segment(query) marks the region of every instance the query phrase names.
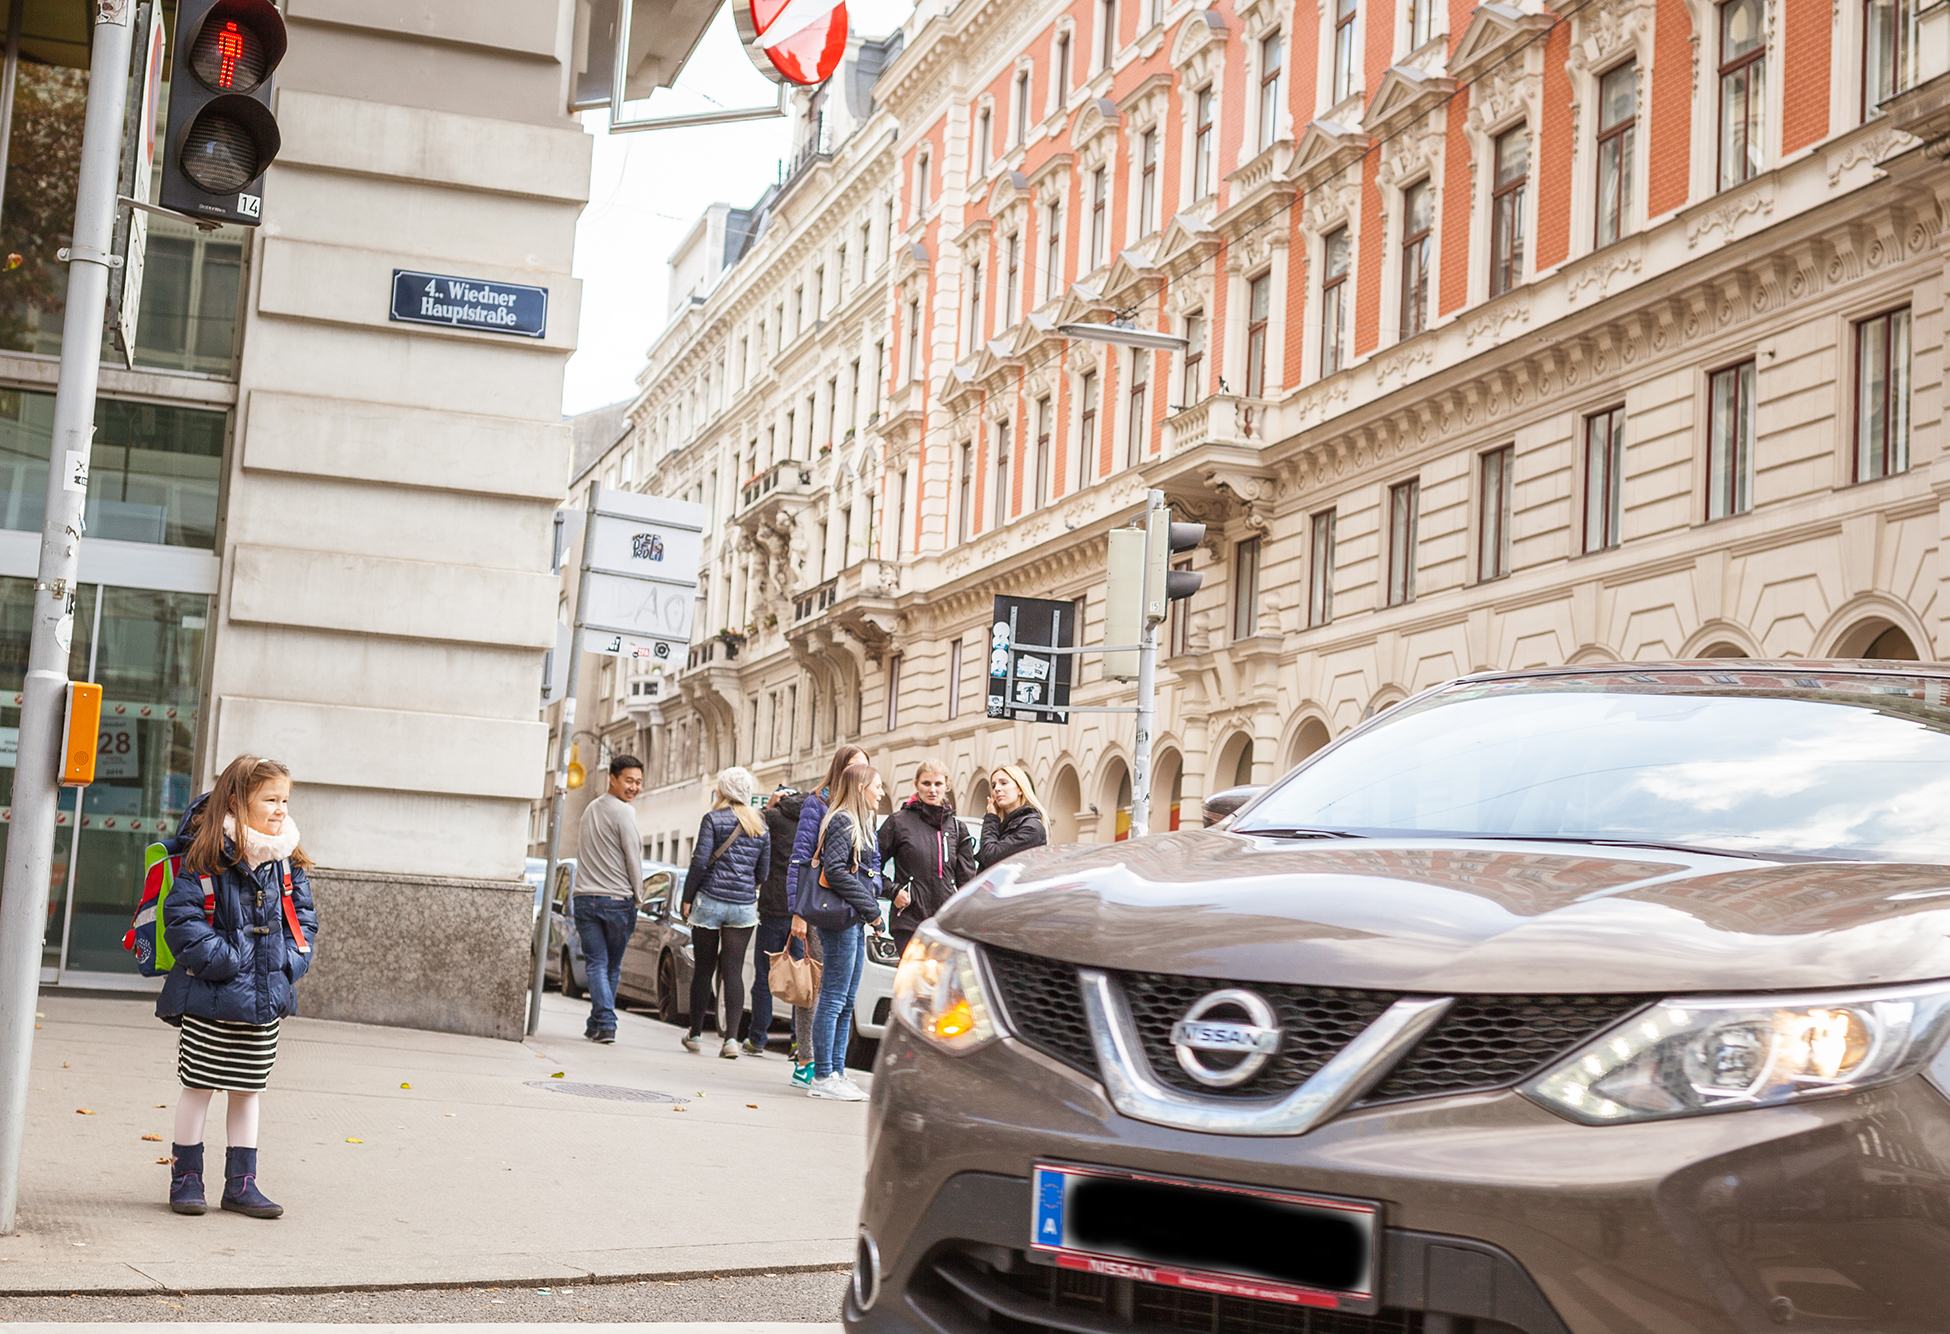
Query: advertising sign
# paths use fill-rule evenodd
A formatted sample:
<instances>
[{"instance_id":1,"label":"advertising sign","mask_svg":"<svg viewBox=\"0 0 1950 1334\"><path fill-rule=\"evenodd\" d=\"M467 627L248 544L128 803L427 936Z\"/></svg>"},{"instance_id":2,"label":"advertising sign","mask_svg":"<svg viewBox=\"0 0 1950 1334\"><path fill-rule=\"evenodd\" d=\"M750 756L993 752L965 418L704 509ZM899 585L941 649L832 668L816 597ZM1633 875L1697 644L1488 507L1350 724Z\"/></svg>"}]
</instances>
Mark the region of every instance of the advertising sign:
<instances>
[{"instance_id":1,"label":"advertising sign","mask_svg":"<svg viewBox=\"0 0 1950 1334\"><path fill-rule=\"evenodd\" d=\"M1067 723L1072 675L1072 655L1037 650L1074 648L1077 611L1073 602L1005 596L995 597L989 654L986 717Z\"/></svg>"},{"instance_id":2,"label":"advertising sign","mask_svg":"<svg viewBox=\"0 0 1950 1334\"><path fill-rule=\"evenodd\" d=\"M731 0L735 21L748 55L759 72L775 82L812 87L825 82L834 73L845 50L848 32L848 15L844 0Z\"/></svg>"}]
</instances>

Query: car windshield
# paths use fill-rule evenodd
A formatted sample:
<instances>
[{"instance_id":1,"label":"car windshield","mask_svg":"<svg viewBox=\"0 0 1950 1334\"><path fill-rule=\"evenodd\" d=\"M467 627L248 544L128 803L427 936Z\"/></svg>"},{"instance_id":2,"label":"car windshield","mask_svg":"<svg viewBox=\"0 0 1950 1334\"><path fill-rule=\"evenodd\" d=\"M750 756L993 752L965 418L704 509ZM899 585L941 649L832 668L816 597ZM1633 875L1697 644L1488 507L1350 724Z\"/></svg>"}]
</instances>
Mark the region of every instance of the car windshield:
<instances>
[{"instance_id":1,"label":"car windshield","mask_svg":"<svg viewBox=\"0 0 1950 1334\"><path fill-rule=\"evenodd\" d=\"M1942 682L1917 678L1784 679L1782 689L1674 689L1666 677L1463 683L1385 714L1386 720L1332 748L1267 793L1234 827L1243 832L1563 839L1670 844L1747 853L1950 863L1950 723Z\"/></svg>"}]
</instances>

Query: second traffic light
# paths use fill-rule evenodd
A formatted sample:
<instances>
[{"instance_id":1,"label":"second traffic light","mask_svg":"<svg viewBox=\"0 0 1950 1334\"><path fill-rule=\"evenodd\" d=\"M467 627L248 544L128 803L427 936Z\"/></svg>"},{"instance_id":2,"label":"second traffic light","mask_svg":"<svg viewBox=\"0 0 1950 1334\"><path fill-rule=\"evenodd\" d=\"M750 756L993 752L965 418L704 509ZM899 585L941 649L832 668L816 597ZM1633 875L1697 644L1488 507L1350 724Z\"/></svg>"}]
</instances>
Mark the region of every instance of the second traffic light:
<instances>
[{"instance_id":1,"label":"second traffic light","mask_svg":"<svg viewBox=\"0 0 1950 1334\"><path fill-rule=\"evenodd\" d=\"M273 0L179 0L171 55L167 130L159 204L194 217L253 226L262 221L262 177L281 148L281 137L270 107L272 76L288 48L284 20Z\"/></svg>"},{"instance_id":2,"label":"second traffic light","mask_svg":"<svg viewBox=\"0 0 1950 1334\"><path fill-rule=\"evenodd\" d=\"M1170 507L1160 504L1149 509L1146 514L1147 556L1143 597L1143 613L1146 621L1155 624L1167 619L1169 602L1190 598L1202 586L1203 574L1171 568L1172 557L1196 548L1204 539L1206 528L1202 523L1172 522Z\"/></svg>"}]
</instances>

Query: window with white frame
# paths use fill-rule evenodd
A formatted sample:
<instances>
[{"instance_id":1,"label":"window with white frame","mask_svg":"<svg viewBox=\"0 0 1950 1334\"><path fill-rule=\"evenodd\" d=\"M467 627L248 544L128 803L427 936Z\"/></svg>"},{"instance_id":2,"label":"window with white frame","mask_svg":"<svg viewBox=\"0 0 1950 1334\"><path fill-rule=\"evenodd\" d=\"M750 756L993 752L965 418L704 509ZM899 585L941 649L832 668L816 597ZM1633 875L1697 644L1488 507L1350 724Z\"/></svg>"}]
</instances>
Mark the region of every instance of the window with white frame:
<instances>
[{"instance_id":1,"label":"window with white frame","mask_svg":"<svg viewBox=\"0 0 1950 1334\"><path fill-rule=\"evenodd\" d=\"M1332 603L1335 551L1336 510L1331 508L1312 515L1310 519L1310 549L1307 623L1310 628L1330 624L1333 616Z\"/></svg>"},{"instance_id":2,"label":"window with white frame","mask_svg":"<svg viewBox=\"0 0 1950 1334\"><path fill-rule=\"evenodd\" d=\"M1418 544L1419 510L1419 478L1392 485L1389 492L1389 528L1387 606L1397 606L1412 601L1415 595L1415 562Z\"/></svg>"},{"instance_id":3,"label":"window with white frame","mask_svg":"<svg viewBox=\"0 0 1950 1334\"><path fill-rule=\"evenodd\" d=\"M1330 77L1330 104L1338 104L1351 96L1356 91L1358 74L1358 54L1355 44L1355 33L1358 10L1357 0L1334 0L1334 23L1332 39L1332 61Z\"/></svg>"},{"instance_id":4,"label":"window with white frame","mask_svg":"<svg viewBox=\"0 0 1950 1334\"><path fill-rule=\"evenodd\" d=\"M1635 62L1628 61L1605 73L1599 80L1599 112L1597 126L1597 166L1595 244L1601 246L1612 244L1630 229L1637 115L1637 83Z\"/></svg>"},{"instance_id":5,"label":"window with white frame","mask_svg":"<svg viewBox=\"0 0 1950 1334\"><path fill-rule=\"evenodd\" d=\"M1413 52L1433 39L1435 28L1436 0L1408 0L1406 31L1408 49Z\"/></svg>"},{"instance_id":6,"label":"window with white frame","mask_svg":"<svg viewBox=\"0 0 1950 1334\"><path fill-rule=\"evenodd\" d=\"M1159 230L1158 209L1159 205L1158 166L1159 132L1156 128L1145 130L1140 138L1140 153L1139 228L1140 235L1148 235Z\"/></svg>"},{"instance_id":7,"label":"window with white frame","mask_svg":"<svg viewBox=\"0 0 1950 1334\"><path fill-rule=\"evenodd\" d=\"M1399 336L1405 339L1423 332L1427 325L1433 210L1431 182L1425 179L1408 187L1403 194L1403 228L1400 282L1400 317Z\"/></svg>"},{"instance_id":8,"label":"window with white frame","mask_svg":"<svg viewBox=\"0 0 1950 1334\"><path fill-rule=\"evenodd\" d=\"M1585 517L1583 550L1588 553L1617 547L1622 539L1622 505L1624 406L1620 405L1585 417Z\"/></svg>"},{"instance_id":9,"label":"window with white frame","mask_svg":"<svg viewBox=\"0 0 1950 1334\"><path fill-rule=\"evenodd\" d=\"M928 152L924 150L917 156L914 191L916 216L924 214L929 207L931 182L930 175L931 160Z\"/></svg>"},{"instance_id":10,"label":"window with white frame","mask_svg":"<svg viewBox=\"0 0 1950 1334\"><path fill-rule=\"evenodd\" d=\"M1271 273L1264 273L1250 280L1248 287L1248 325L1246 355L1246 397L1262 398L1266 385L1267 343L1271 301Z\"/></svg>"},{"instance_id":11,"label":"window with white frame","mask_svg":"<svg viewBox=\"0 0 1950 1334\"><path fill-rule=\"evenodd\" d=\"M1141 349L1134 349L1131 354L1128 399L1126 467L1135 467L1143 462L1149 431L1148 393L1151 353Z\"/></svg>"},{"instance_id":12,"label":"window with white frame","mask_svg":"<svg viewBox=\"0 0 1950 1334\"><path fill-rule=\"evenodd\" d=\"M1507 445L1481 454L1479 461L1479 504L1477 542L1477 568L1479 580L1485 581L1505 577L1510 570L1510 525L1513 497L1513 470L1514 446Z\"/></svg>"},{"instance_id":13,"label":"window with white frame","mask_svg":"<svg viewBox=\"0 0 1950 1334\"><path fill-rule=\"evenodd\" d=\"M906 324L906 347L904 355L905 380L912 381L918 378L921 349L920 304L918 298L908 302Z\"/></svg>"},{"instance_id":14,"label":"window with white frame","mask_svg":"<svg viewBox=\"0 0 1950 1334\"><path fill-rule=\"evenodd\" d=\"M1348 277L1351 265L1351 244L1348 230L1344 225L1328 233L1324 239L1320 301L1321 348L1320 373L1323 377L1338 372L1346 363L1346 322L1348 295Z\"/></svg>"},{"instance_id":15,"label":"window with white frame","mask_svg":"<svg viewBox=\"0 0 1950 1334\"><path fill-rule=\"evenodd\" d=\"M1093 172L1091 192L1090 257L1092 269L1100 267L1106 262L1106 249L1108 241L1108 211L1109 193L1108 168L1100 167Z\"/></svg>"},{"instance_id":16,"label":"window with white frame","mask_svg":"<svg viewBox=\"0 0 1950 1334\"><path fill-rule=\"evenodd\" d=\"M1261 539L1256 537L1238 542L1234 547L1232 636L1235 640L1256 636L1261 559Z\"/></svg>"},{"instance_id":17,"label":"window with white frame","mask_svg":"<svg viewBox=\"0 0 1950 1334\"><path fill-rule=\"evenodd\" d=\"M1082 376L1078 395L1079 415L1075 455L1066 477L1066 491L1074 492L1086 484L1089 472L1095 468L1098 455L1097 440L1098 404L1099 394L1097 373L1091 370Z\"/></svg>"},{"instance_id":18,"label":"window with white frame","mask_svg":"<svg viewBox=\"0 0 1950 1334\"><path fill-rule=\"evenodd\" d=\"M1728 189L1758 175L1763 163L1766 61L1765 0L1728 0L1719 6L1719 82L1720 88L1719 189Z\"/></svg>"},{"instance_id":19,"label":"window with white frame","mask_svg":"<svg viewBox=\"0 0 1950 1334\"><path fill-rule=\"evenodd\" d=\"M1100 69L1109 69L1113 66L1116 47L1116 0L1100 0L1097 8Z\"/></svg>"},{"instance_id":20,"label":"window with white frame","mask_svg":"<svg viewBox=\"0 0 1950 1334\"><path fill-rule=\"evenodd\" d=\"M1215 157L1216 143L1214 126L1215 102L1213 89L1208 86L1197 91L1195 97L1192 187L1192 195L1195 200L1203 199L1212 194L1215 188Z\"/></svg>"},{"instance_id":21,"label":"window with white frame","mask_svg":"<svg viewBox=\"0 0 1950 1334\"><path fill-rule=\"evenodd\" d=\"M968 323L965 350L970 353L977 349L984 336L984 329L982 305L983 299L983 269L980 261L975 261L969 266L968 287Z\"/></svg>"},{"instance_id":22,"label":"window with white frame","mask_svg":"<svg viewBox=\"0 0 1950 1334\"><path fill-rule=\"evenodd\" d=\"M1753 451L1753 403L1755 363L1750 360L1712 373L1709 379L1707 471L1707 519L1714 520L1748 512L1752 507Z\"/></svg>"},{"instance_id":23,"label":"window with white frame","mask_svg":"<svg viewBox=\"0 0 1950 1334\"><path fill-rule=\"evenodd\" d=\"M985 174L989 163L993 139L993 114L991 108L983 107L976 117L975 139L973 160L975 177L979 178Z\"/></svg>"},{"instance_id":24,"label":"window with white frame","mask_svg":"<svg viewBox=\"0 0 1950 1334\"><path fill-rule=\"evenodd\" d=\"M887 691L885 729L890 732L897 729L899 714L899 699L903 658L902 654L892 654L889 659L886 673L887 683Z\"/></svg>"},{"instance_id":25,"label":"window with white frame","mask_svg":"<svg viewBox=\"0 0 1950 1334\"><path fill-rule=\"evenodd\" d=\"M1031 118L1030 99L1030 72L1026 68L1018 72L1015 82L1015 118L1014 143L1019 146L1025 143Z\"/></svg>"},{"instance_id":26,"label":"window with white frame","mask_svg":"<svg viewBox=\"0 0 1950 1334\"><path fill-rule=\"evenodd\" d=\"M946 701L946 715L949 720L957 718L960 711L961 682L963 651L962 641L959 636L949 642Z\"/></svg>"},{"instance_id":27,"label":"window with white frame","mask_svg":"<svg viewBox=\"0 0 1950 1334\"><path fill-rule=\"evenodd\" d=\"M1206 322L1201 310L1186 315L1184 326L1187 347L1184 355L1183 378L1179 404L1181 408L1188 408L1200 402L1204 396L1204 370L1203 363L1206 347Z\"/></svg>"},{"instance_id":28,"label":"window with white frame","mask_svg":"<svg viewBox=\"0 0 1950 1334\"><path fill-rule=\"evenodd\" d=\"M974 513L974 447L972 442L964 442L960 447L960 463L958 481L957 526L957 543L965 543L971 538Z\"/></svg>"},{"instance_id":29,"label":"window with white frame","mask_svg":"<svg viewBox=\"0 0 1950 1334\"><path fill-rule=\"evenodd\" d=\"M1006 524L1010 511L1012 498L1010 490L1012 451L1010 424L1006 419L995 424L994 441L994 494L992 526L998 528Z\"/></svg>"},{"instance_id":30,"label":"window with white frame","mask_svg":"<svg viewBox=\"0 0 1950 1334\"><path fill-rule=\"evenodd\" d=\"M1062 289L1062 246L1060 205L1053 201L1044 207L1044 278L1043 296L1046 301L1055 298Z\"/></svg>"},{"instance_id":31,"label":"window with white frame","mask_svg":"<svg viewBox=\"0 0 1950 1334\"><path fill-rule=\"evenodd\" d=\"M1059 111L1067 106L1067 98L1072 75L1072 36L1067 30L1059 36L1056 50L1054 100Z\"/></svg>"},{"instance_id":32,"label":"window with white frame","mask_svg":"<svg viewBox=\"0 0 1950 1334\"><path fill-rule=\"evenodd\" d=\"M1035 431L1034 456L1032 461L1033 475L1033 508L1039 509L1047 505L1052 497L1052 474L1053 466L1051 434L1053 425L1053 406L1051 397L1045 396L1037 400L1035 407Z\"/></svg>"},{"instance_id":33,"label":"window with white frame","mask_svg":"<svg viewBox=\"0 0 1950 1334\"><path fill-rule=\"evenodd\" d=\"M1856 324L1856 412L1853 481L1866 481L1907 471L1909 459L1910 345L1911 314L1907 306Z\"/></svg>"},{"instance_id":34,"label":"window with white frame","mask_svg":"<svg viewBox=\"0 0 1950 1334\"><path fill-rule=\"evenodd\" d=\"M1883 101L1913 85L1916 76L1917 10L1923 7L1914 0L1863 0L1864 25L1862 117L1865 121Z\"/></svg>"},{"instance_id":35,"label":"window with white frame","mask_svg":"<svg viewBox=\"0 0 1950 1334\"><path fill-rule=\"evenodd\" d=\"M1004 328L1015 325L1018 315L1020 268L1020 236L1012 232L1004 240L1005 261L1004 319L1003 324Z\"/></svg>"},{"instance_id":36,"label":"window with white frame","mask_svg":"<svg viewBox=\"0 0 1950 1334\"><path fill-rule=\"evenodd\" d=\"M1490 295L1495 297L1522 283L1525 242L1525 211L1528 177L1528 135L1526 126L1520 125L1496 137L1494 144L1494 172L1491 201L1491 238Z\"/></svg>"},{"instance_id":37,"label":"window with white frame","mask_svg":"<svg viewBox=\"0 0 1950 1334\"><path fill-rule=\"evenodd\" d=\"M1276 33L1262 39L1259 51L1260 71L1258 151L1264 152L1277 141L1284 87L1283 40L1281 34Z\"/></svg>"}]
</instances>

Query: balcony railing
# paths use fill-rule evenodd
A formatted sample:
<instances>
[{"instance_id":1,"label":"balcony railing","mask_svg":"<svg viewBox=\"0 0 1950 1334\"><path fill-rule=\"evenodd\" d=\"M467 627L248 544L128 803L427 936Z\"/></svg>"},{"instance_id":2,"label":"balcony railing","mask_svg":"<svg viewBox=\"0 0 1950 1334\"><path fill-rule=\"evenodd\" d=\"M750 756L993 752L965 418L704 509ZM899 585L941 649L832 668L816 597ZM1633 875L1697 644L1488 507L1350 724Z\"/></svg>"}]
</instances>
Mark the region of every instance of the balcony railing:
<instances>
[{"instance_id":1,"label":"balcony railing","mask_svg":"<svg viewBox=\"0 0 1950 1334\"><path fill-rule=\"evenodd\" d=\"M775 464L759 473L744 485L741 492L741 511L752 507L775 492L796 495L805 494L811 484L810 464L788 459Z\"/></svg>"},{"instance_id":2,"label":"balcony railing","mask_svg":"<svg viewBox=\"0 0 1950 1334\"><path fill-rule=\"evenodd\" d=\"M798 598L794 607L794 623L798 624L829 610L837 600L839 580L835 577Z\"/></svg>"},{"instance_id":3,"label":"balcony railing","mask_svg":"<svg viewBox=\"0 0 1950 1334\"><path fill-rule=\"evenodd\" d=\"M1265 421L1268 404L1261 400L1229 395L1213 395L1168 417L1165 422L1167 454L1178 454L1208 443L1255 446L1264 443Z\"/></svg>"}]
</instances>

